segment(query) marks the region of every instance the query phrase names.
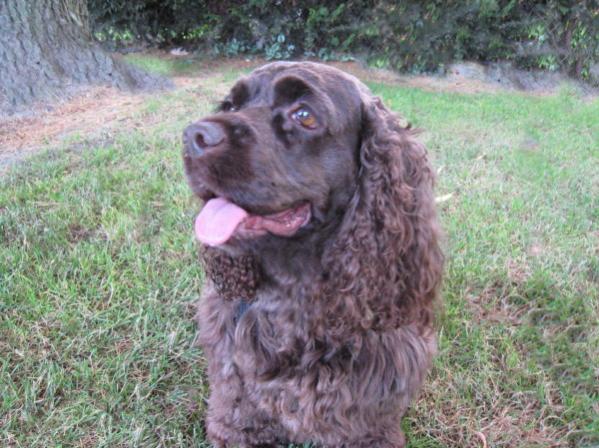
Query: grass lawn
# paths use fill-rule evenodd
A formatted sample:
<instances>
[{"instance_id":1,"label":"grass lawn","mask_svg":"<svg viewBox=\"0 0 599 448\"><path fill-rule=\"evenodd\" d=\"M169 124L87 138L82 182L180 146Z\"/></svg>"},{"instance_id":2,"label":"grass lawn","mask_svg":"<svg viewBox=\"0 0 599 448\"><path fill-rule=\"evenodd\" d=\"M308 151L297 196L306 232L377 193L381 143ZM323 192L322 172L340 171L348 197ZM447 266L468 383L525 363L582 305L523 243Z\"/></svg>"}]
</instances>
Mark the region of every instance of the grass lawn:
<instances>
[{"instance_id":1,"label":"grass lawn","mask_svg":"<svg viewBox=\"0 0 599 448\"><path fill-rule=\"evenodd\" d=\"M193 347L192 303L198 296L203 279L192 234L192 219L199 208L185 184L180 157L180 134L185 124L207 112L240 70L216 70L198 85L146 97L133 119L141 125L116 130L99 138L81 135L12 167L0 181L0 447L206 447L202 424L207 390L201 351ZM386 84L370 84L386 103L420 127L439 174L437 193L443 200L438 206L446 233L447 266L443 294L446 306L440 320L440 352L423 394L403 422L412 447L590 447L599 445L599 100L582 99L566 88L554 95L536 96L506 92L467 94L434 92Z\"/></svg>"}]
</instances>

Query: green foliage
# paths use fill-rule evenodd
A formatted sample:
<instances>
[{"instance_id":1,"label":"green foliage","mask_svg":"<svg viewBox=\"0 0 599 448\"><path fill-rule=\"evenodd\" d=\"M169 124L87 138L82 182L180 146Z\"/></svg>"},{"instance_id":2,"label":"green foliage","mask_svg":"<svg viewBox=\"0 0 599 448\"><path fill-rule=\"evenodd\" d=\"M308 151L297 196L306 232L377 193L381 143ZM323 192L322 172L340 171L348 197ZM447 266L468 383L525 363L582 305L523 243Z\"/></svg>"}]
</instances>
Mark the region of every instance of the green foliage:
<instances>
[{"instance_id":1,"label":"green foliage","mask_svg":"<svg viewBox=\"0 0 599 448\"><path fill-rule=\"evenodd\" d=\"M520 67L562 70L579 77L587 77L592 64L599 61L599 8L595 0L519 0L348 0L339 2L309 0L292 2L256 0L241 2L226 0L218 2L183 0L142 0L130 2L125 0L88 0L97 37L116 45L129 45L133 37L155 43L199 46L218 55L259 54L269 59L286 59L294 57L317 57L325 60L349 54L365 54L372 64L415 72L436 71L453 61L466 59L483 61L510 60Z\"/></svg>"}]
</instances>

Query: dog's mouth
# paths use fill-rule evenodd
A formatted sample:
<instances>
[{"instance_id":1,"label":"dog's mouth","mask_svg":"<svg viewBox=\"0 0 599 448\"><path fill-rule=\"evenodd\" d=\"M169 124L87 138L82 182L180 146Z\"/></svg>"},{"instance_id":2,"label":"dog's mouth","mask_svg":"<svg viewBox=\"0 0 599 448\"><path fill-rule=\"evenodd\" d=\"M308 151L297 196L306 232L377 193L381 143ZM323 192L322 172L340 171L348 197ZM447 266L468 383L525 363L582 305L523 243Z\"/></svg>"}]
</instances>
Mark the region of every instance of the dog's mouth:
<instances>
[{"instance_id":1,"label":"dog's mouth","mask_svg":"<svg viewBox=\"0 0 599 448\"><path fill-rule=\"evenodd\" d=\"M195 234L198 240L204 244L211 246L220 246L235 237L244 239L257 237L268 233L279 236L289 237L295 234L298 230L309 222L311 217L311 208L309 203L305 202L273 214L263 215L253 215L224 197L216 197L206 201L200 213L195 220Z\"/></svg>"}]
</instances>

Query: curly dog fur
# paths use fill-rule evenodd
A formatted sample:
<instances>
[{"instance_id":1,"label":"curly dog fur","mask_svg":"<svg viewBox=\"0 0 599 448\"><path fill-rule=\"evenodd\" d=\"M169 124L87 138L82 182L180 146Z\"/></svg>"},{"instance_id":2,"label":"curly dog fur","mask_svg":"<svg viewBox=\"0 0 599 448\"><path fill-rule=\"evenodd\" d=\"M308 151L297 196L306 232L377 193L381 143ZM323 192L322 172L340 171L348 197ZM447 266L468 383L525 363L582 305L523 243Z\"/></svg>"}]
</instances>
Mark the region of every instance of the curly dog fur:
<instances>
[{"instance_id":1,"label":"curly dog fur","mask_svg":"<svg viewBox=\"0 0 599 448\"><path fill-rule=\"evenodd\" d=\"M198 340L207 358L211 394L207 414L207 436L216 447L261 447L308 442L327 447L402 447L406 445L399 421L420 389L437 348L433 320L443 268L433 193L434 178L425 149L415 138L415 134L356 78L325 65L304 62L268 64L239 81L216 114L205 119L224 132L199 151L190 151L189 135L185 136L184 166L192 189L203 200L222 195L252 213L268 214L305 199L312 209L310 222L290 236L268 234L246 239L241 238L201 250L207 277L197 313ZM284 124L294 115L285 108L305 98L318 119L318 129Z\"/></svg>"}]
</instances>

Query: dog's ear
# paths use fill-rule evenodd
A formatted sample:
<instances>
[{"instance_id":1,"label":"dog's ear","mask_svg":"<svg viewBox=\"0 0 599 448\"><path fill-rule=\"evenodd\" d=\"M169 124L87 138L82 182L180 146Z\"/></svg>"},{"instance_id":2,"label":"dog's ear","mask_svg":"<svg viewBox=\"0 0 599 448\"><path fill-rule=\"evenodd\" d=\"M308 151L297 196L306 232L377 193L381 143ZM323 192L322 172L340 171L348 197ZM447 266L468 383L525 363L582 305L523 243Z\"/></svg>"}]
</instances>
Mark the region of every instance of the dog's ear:
<instances>
[{"instance_id":1,"label":"dog's ear","mask_svg":"<svg viewBox=\"0 0 599 448\"><path fill-rule=\"evenodd\" d=\"M338 236L332 247L325 253L324 264L329 274L328 291L330 302L326 305L330 328L338 328L339 332L351 322L363 329L378 329L394 328L416 320L425 324L432 318L432 305L440 283L443 259L439 244L439 233L433 194L434 176L428 161L426 150L415 138L415 132L408 126L402 126L400 119L385 107L379 99L365 93L362 104L362 123L358 187L348 207Z\"/></svg>"}]
</instances>

